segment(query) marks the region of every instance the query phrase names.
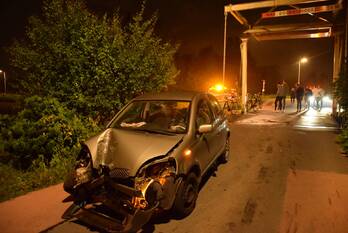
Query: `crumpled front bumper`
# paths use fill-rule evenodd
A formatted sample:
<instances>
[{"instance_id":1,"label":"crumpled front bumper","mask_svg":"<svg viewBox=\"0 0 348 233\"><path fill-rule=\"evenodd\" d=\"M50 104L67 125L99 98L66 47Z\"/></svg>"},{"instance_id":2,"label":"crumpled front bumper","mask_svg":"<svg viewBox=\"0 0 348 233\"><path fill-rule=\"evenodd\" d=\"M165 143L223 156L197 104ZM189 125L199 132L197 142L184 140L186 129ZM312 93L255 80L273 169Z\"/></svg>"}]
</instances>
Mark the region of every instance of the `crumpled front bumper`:
<instances>
[{"instance_id":1,"label":"crumpled front bumper","mask_svg":"<svg viewBox=\"0 0 348 233\"><path fill-rule=\"evenodd\" d=\"M136 197L142 195L140 191L122 184L117 183L111 180L109 177L102 176L86 184L84 184L77 188L71 196L65 199L65 201L75 201L65 212L61 218L66 219L77 218L86 224L108 232L135 232L141 228L144 224L148 222L157 206L146 209L135 208L129 201L132 197ZM105 189L106 186L112 190L113 194L120 194L118 195L111 195L106 192L100 192L100 190ZM87 200L88 205L85 205L84 200ZM109 211L105 211L106 208Z\"/></svg>"},{"instance_id":2,"label":"crumpled front bumper","mask_svg":"<svg viewBox=\"0 0 348 233\"><path fill-rule=\"evenodd\" d=\"M134 213L126 215L123 221L100 213L94 210L88 209L83 209L76 214L76 217L87 225L91 225L97 228L104 230L108 232L135 232L140 229L143 225L149 221L155 208L146 210L136 209Z\"/></svg>"}]
</instances>

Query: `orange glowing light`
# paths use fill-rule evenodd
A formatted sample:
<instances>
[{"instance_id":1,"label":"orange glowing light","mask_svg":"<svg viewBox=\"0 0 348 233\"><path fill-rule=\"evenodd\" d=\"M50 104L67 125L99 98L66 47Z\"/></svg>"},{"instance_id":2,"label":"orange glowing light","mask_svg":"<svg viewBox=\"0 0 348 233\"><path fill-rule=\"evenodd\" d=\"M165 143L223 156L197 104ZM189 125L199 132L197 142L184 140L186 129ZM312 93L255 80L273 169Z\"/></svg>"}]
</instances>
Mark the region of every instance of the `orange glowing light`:
<instances>
[{"instance_id":1,"label":"orange glowing light","mask_svg":"<svg viewBox=\"0 0 348 233\"><path fill-rule=\"evenodd\" d=\"M189 156L193 153L192 152L190 149L186 149L184 152L184 156L188 157Z\"/></svg>"},{"instance_id":2,"label":"orange glowing light","mask_svg":"<svg viewBox=\"0 0 348 233\"><path fill-rule=\"evenodd\" d=\"M217 92L222 92L227 89L224 85L220 84L217 84L209 88L210 91Z\"/></svg>"},{"instance_id":3,"label":"orange glowing light","mask_svg":"<svg viewBox=\"0 0 348 233\"><path fill-rule=\"evenodd\" d=\"M215 89L218 91L222 91L224 88L224 86L220 84L216 84L218 85L215 85Z\"/></svg>"}]
</instances>

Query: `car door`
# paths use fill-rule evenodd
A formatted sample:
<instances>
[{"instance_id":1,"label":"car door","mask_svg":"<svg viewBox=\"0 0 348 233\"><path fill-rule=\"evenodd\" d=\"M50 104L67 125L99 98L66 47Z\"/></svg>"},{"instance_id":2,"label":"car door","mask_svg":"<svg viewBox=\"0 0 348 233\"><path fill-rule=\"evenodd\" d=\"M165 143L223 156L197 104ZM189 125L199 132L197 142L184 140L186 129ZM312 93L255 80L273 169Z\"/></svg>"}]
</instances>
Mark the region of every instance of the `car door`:
<instances>
[{"instance_id":1,"label":"car door","mask_svg":"<svg viewBox=\"0 0 348 233\"><path fill-rule=\"evenodd\" d=\"M213 129L214 133L212 133L216 136L214 136L212 144L214 144L214 147L216 147L216 152L215 156L217 156L222 153L225 147L225 145L227 134L227 130L225 129L229 126L226 125L227 123L226 119L220 105L218 101L214 96L210 95L208 95L209 101L214 117Z\"/></svg>"},{"instance_id":2,"label":"car door","mask_svg":"<svg viewBox=\"0 0 348 233\"><path fill-rule=\"evenodd\" d=\"M211 132L199 134L198 130L201 125L211 124L212 126L214 122L214 116L207 99L202 99L198 104L195 122L196 130L196 137L197 143L195 147L196 158L198 159L201 166L202 171L205 172L213 160L214 156L216 153L218 148L215 140L214 139L216 136L216 131L212 130Z\"/></svg>"}]
</instances>

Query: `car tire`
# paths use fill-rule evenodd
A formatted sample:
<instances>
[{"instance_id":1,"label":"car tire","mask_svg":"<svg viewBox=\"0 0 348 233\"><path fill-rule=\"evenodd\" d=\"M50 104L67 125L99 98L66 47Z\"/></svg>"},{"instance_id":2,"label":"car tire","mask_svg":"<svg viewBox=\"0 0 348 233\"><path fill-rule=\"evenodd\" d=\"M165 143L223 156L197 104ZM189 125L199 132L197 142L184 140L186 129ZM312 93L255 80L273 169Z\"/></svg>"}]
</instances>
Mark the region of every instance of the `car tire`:
<instances>
[{"instance_id":1,"label":"car tire","mask_svg":"<svg viewBox=\"0 0 348 233\"><path fill-rule=\"evenodd\" d=\"M228 136L226 139L224 152L222 154L219 158L219 162L223 164L227 163L229 161L230 151L230 141Z\"/></svg>"},{"instance_id":2,"label":"car tire","mask_svg":"<svg viewBox=\"0 0 348 233\"><path fill-rule=\"evenodd\" d=\"M196 202L196 200L198 196L199 184L199 180L195 174L191 172L182 181L179 185L174 202L172 209L173 213L177 216L181 218L183 218L189 215L194 210Z\"/></svg>"}]
</instances>

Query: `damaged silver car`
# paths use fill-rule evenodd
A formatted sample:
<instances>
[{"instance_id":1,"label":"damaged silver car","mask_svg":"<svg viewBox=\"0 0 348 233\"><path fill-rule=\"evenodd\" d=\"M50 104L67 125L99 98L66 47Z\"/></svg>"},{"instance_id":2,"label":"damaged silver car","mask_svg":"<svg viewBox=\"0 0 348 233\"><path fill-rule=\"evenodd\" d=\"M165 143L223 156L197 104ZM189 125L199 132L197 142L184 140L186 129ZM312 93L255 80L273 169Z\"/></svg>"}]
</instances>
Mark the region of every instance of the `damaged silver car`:
<instances>
[{"instance_id":1,"label":"damaged silver car","mask_svg":"<svg viewBox=\"0 0 348 233\"><path fill-rule=\"evenodd\" d=\"M64 219L78 218L85 223L110 232L136 232L148 221L155 212L171 210L178 216L184 217L190 214L194 209L198 193L201 178L216 161L227 162L229 154L229 138L230 134L227 121L215 97L209 94L193 92L168 92L156 94L147 94L132 100L113 118L104 131L82 143L82 148L73 171L67 177L64 183L64 189L71 195L64 200L74 202L63 215Z\"/></svg>"}]
</instances>

